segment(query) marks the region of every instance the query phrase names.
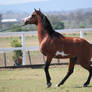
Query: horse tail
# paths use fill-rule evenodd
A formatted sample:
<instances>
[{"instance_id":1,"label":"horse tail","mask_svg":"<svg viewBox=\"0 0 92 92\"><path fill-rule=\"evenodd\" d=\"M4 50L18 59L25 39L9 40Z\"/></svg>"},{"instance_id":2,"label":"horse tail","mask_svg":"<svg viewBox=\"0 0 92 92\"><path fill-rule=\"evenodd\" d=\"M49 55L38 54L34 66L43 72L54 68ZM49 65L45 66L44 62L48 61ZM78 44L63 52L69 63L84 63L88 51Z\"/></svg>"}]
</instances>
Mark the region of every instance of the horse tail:
<instances>
[{"instance_id":1,"label":"horse tail","mask_svg":"<svg viewBox=\"0 0 92 92\"><path fill-rule=\"evenodd\" d=\"M90 50L91 48L90 52L91 50L91 58L92 56L92 43L91 45L90 43L91 47Z\"/></svg>"}]
</instances>

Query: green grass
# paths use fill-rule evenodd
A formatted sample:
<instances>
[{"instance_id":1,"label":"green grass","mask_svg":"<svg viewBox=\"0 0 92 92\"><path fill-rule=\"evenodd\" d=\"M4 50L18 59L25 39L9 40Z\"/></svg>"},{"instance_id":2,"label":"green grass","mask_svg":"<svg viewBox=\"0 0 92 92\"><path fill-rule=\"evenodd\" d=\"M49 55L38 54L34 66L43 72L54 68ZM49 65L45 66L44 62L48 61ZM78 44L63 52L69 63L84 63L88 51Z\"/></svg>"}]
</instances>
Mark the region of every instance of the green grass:
<instances>
[{"instance_id":1,"label":"green grass","mask_svg":"<svg viewBox=\"0 0 92 92\"><path fill-rule=\"evenodd\" d=\"M92 80L91 82L89 86L89 87L86 88L82 87L83 83L87 80L88 72L84 69L79 66L77 66L75 67L75 71L65 83L65 84L59 87L55 87L56 84L60 82L61 78L62 80L63 78L67 72L67 67L63 66L64 67L54 68L50 68L50 72L52 79L52 83L53 83L51 88L46 88L46 85L45 74L43 70L44 69L25 69L5 70L0 71L0 92L91 92L92 90Z\"/></svg>"}]
</instances>

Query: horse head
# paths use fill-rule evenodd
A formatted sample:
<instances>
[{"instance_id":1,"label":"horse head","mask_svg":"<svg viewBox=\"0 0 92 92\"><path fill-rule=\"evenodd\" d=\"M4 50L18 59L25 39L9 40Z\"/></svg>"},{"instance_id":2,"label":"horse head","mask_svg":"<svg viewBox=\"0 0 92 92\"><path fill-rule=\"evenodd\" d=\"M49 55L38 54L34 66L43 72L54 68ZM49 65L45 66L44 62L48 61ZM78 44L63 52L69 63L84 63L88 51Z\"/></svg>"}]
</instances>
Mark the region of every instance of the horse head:
<instances>
[{"instance_id":1,"label":"horse head","mask_svg":"<svg viewBox=\"0 0 92 92\"><path fill-rule=\"evenodd\" d=\"M39 10L34 9L34 11L31 16L26 17L23 21L24 23L24 25L31 24L36 24L37 26L38 22L38 15L42 15L41 14L40 8Z\"/></svg>"}]
</instances>

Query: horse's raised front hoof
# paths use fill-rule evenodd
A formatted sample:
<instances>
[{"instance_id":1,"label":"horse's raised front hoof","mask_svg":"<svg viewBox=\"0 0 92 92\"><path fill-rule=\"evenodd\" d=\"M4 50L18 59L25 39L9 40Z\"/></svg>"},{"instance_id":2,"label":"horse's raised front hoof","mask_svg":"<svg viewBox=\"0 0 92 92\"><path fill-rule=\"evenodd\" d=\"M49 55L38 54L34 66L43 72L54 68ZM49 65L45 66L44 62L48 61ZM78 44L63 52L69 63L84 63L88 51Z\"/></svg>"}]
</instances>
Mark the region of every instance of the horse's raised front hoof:
<instances>
[{"instance_id":1,"label":"horse's raised front hoof","mask_svg":"<svg viewBox=\"0 0 92 92\"><path fill-rule=\"evenodd\" d=\"M47 88L51 87L52 83L47 83Z\"/></svg>"},{"instance_id":2,"label":"horse's raised front hoof","mask_svg":"<svg viewBox=\"0 0 92 92\"><path fill-rule=\"evenodd\" d=\"M61 82L60 83L55 86L58 87L59 87L65 83L63 81Z\"/></svg>"},{"instance_id":3,"label":"horse's raised front hoof","mask_svg":"<svg viewBox=\"0 0 92 92\"><path fill-rule=\"evenodd\" d=\"M61 84L56 84L56 87L60 87Z\"/></svg>"},{"instance_id":4,"label":"horse's raised front hoof","mask_svg":"<svg viewBox=\"0 0 92 92\"><path fill-rule=\"evenodd\" d=\"M59 87L61 85L56 84L56 87Z\"/></svg>"}]
</instances>

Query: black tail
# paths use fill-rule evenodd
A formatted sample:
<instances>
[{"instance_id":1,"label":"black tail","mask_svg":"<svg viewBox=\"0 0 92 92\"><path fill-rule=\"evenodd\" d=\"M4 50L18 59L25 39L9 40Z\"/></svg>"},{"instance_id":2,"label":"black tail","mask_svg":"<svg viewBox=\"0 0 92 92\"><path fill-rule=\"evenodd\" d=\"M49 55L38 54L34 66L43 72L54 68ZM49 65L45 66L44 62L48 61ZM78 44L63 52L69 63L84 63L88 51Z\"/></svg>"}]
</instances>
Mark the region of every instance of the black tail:
<instances>
[{"instance_id":1,"label":"black tail","mask_svg":"<svg viewBox=\"0 0 92 92\"><path fill-rule=\"evenodd\" d=\"M90 52L91 50L91 57L92 55L92 44L89 45L91 45L90 50L91 48Z\"/></svg>"}]
</instances>

